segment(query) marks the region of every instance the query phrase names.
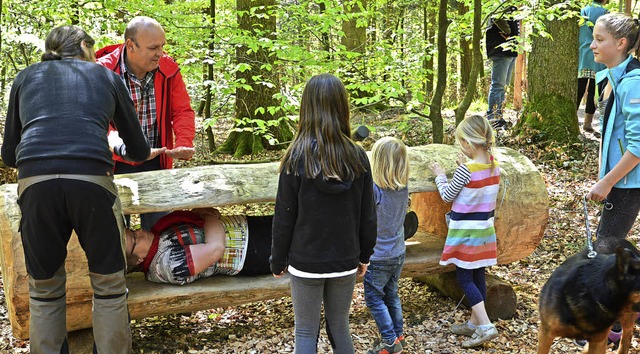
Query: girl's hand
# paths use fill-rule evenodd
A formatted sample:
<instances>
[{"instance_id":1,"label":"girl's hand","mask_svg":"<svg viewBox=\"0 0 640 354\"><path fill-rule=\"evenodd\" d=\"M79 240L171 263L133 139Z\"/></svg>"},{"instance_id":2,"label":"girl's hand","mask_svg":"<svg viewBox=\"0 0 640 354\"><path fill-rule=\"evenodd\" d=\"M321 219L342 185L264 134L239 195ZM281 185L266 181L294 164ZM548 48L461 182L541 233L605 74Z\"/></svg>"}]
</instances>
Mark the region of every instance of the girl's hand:
<instances>
[{"instance_id":1,"label":"girl's hand","mask_svg":"<svg viewBox=\"0 0 640 354\"><path fill-rule=\"evenodd\" d=\"M357 277L362 277L365 275L368 265L368 264L359 263L358 267L357 268Z\"/></svg>"},{"instance_id":2,"label":"girl's hand","mask_svg":"<svg viewBox=\"0 0 640 354\"><path fill-rule=\"evenodd\" d=\"M275 274L273 274L274 278L280 278L286 273L286 269L284 270L280 273L278 274L273 273Z\"/></svg>"},{"instance_id":3,"label":"girl's hand","mask_svg":"<svg viewBox=\"0 0 640 354\"><path fill-rule=\"evenodd\" d=\"M606 182L604 178L595 184L588 193L586 197L588 200L592 200L598 202L603 201L607 197L611 190L613 186Z\"/></svg>"},{"instance_id":4,"label":"girl's hand","mask_svg":"<svg viewBox=\"0 0 640 354\"><path fill-rule=\"evenodd\" d=\"M437 176L446 173L444 169L436 162L432 164L431 165L431 169L433 173Z\"/></svg>"}]
</instances>

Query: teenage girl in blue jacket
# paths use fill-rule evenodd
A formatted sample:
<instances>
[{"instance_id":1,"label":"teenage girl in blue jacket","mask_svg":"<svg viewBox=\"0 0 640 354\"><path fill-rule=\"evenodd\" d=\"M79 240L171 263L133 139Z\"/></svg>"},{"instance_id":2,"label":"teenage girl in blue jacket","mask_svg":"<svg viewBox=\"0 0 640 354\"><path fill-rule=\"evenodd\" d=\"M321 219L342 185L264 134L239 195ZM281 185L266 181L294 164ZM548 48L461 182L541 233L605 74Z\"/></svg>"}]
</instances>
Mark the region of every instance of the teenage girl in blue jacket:
<instances>
[{"instance_id":1,"label":"teenage girl in blue jacket","mask_svg":"<svg viewBox=\"0 0 640 354\"><path fill-rule=\"evenodd\" d=\"M596 75L597 83L607 78L613 89L601 123L602 135L599 172L599 180L588 193L587 199L598 201L606 199L613 208L603 208L602 214L597 232L598 238L609 237L625 238L632 227L640 209L640 169L637 165L640 161L640 62L629 54L638 47L640 22L624 14L616 13L601 16L596 22L593 33L593 41L591 45L595 61L605 64L607 68Z\"/></svg>"}]
</instances>

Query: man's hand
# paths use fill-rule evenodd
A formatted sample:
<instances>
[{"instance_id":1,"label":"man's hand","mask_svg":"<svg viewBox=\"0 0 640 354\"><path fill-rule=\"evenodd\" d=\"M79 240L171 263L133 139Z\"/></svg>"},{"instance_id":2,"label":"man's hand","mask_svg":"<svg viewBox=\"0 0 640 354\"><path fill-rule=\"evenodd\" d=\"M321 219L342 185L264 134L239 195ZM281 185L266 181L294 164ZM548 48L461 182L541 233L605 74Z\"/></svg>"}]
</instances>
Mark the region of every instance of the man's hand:
<instances>
[{"instance_id":1,"label":"man's hand","mask_svg":"<svg viewBox=\"0 0 640 354\"><path fill-rule=\"evenodd\" d=\"M166 148L164 147L162 148L151 148L150 150L150 154L146 161L149 161L166 152Z\"/></svg>"},{"instance_id":2,"label":"man's hand","mask_svg":"<svg viewBox=\"0 0 640 354\"><path fill-rule=\"evenodd\" d=\"M178 159L187 160L191 159L195 152L195 148L185 147L176 147L176 148L164 151L165 154L170 157L174 159Z\"/></svg>"}]
</instances>

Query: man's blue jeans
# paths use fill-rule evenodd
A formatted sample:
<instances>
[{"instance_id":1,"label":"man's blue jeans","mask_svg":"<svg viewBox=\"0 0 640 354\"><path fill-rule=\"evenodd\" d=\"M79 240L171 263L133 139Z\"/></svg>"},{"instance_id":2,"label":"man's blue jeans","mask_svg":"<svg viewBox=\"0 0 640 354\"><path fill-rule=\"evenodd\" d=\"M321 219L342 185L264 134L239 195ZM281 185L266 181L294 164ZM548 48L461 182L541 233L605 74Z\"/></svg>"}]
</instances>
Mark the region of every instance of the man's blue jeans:
<instances>
[{"instance_id":1,"label":"man's blue jeans","mask_svg":"<svg viewBox=\"0 0 640 354\"><path fill-rule=\"evenodd\" d=\"M509 57L495 56L488 58L492 61L491 84L488 97L488 104L487 119L498 119L502 118L502 107L505 100L505 86L510 83L515 63L515 57Z\"/></svg>"},{"instance_id":2,"label":"man's blue jeans","mask_svg":"<svg viewBox=\"0 0 640 354\"><path fill-rule=\"evenodd\" d=\"M382 339L385 343L390 343L403 334L403 322L401 302L398 293L398 282L405 258L404 254L396 258L382 261L371 261L363 279L364 287L365 301L372 314L381 335Z\"/></svg>"}]
</instances>

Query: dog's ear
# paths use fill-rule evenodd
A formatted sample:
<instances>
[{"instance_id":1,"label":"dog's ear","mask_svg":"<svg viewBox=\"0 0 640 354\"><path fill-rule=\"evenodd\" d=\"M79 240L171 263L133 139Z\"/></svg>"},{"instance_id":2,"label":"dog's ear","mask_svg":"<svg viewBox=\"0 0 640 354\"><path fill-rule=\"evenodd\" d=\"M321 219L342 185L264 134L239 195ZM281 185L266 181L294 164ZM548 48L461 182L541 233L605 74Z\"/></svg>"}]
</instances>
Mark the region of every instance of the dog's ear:
<instances>
[{"instance_id":1,"label":"dog's ear","mask_svg":"<svg viewBox=\"0 0 640 354\"><path fill-rule=\"evenodd\" d=\"M631 253L622 246L617 246L615 250L616 256L616 268L617 266L619 280L622 280L628 272L629 265L631 256Z\"/></svg>"}]
</instances>

